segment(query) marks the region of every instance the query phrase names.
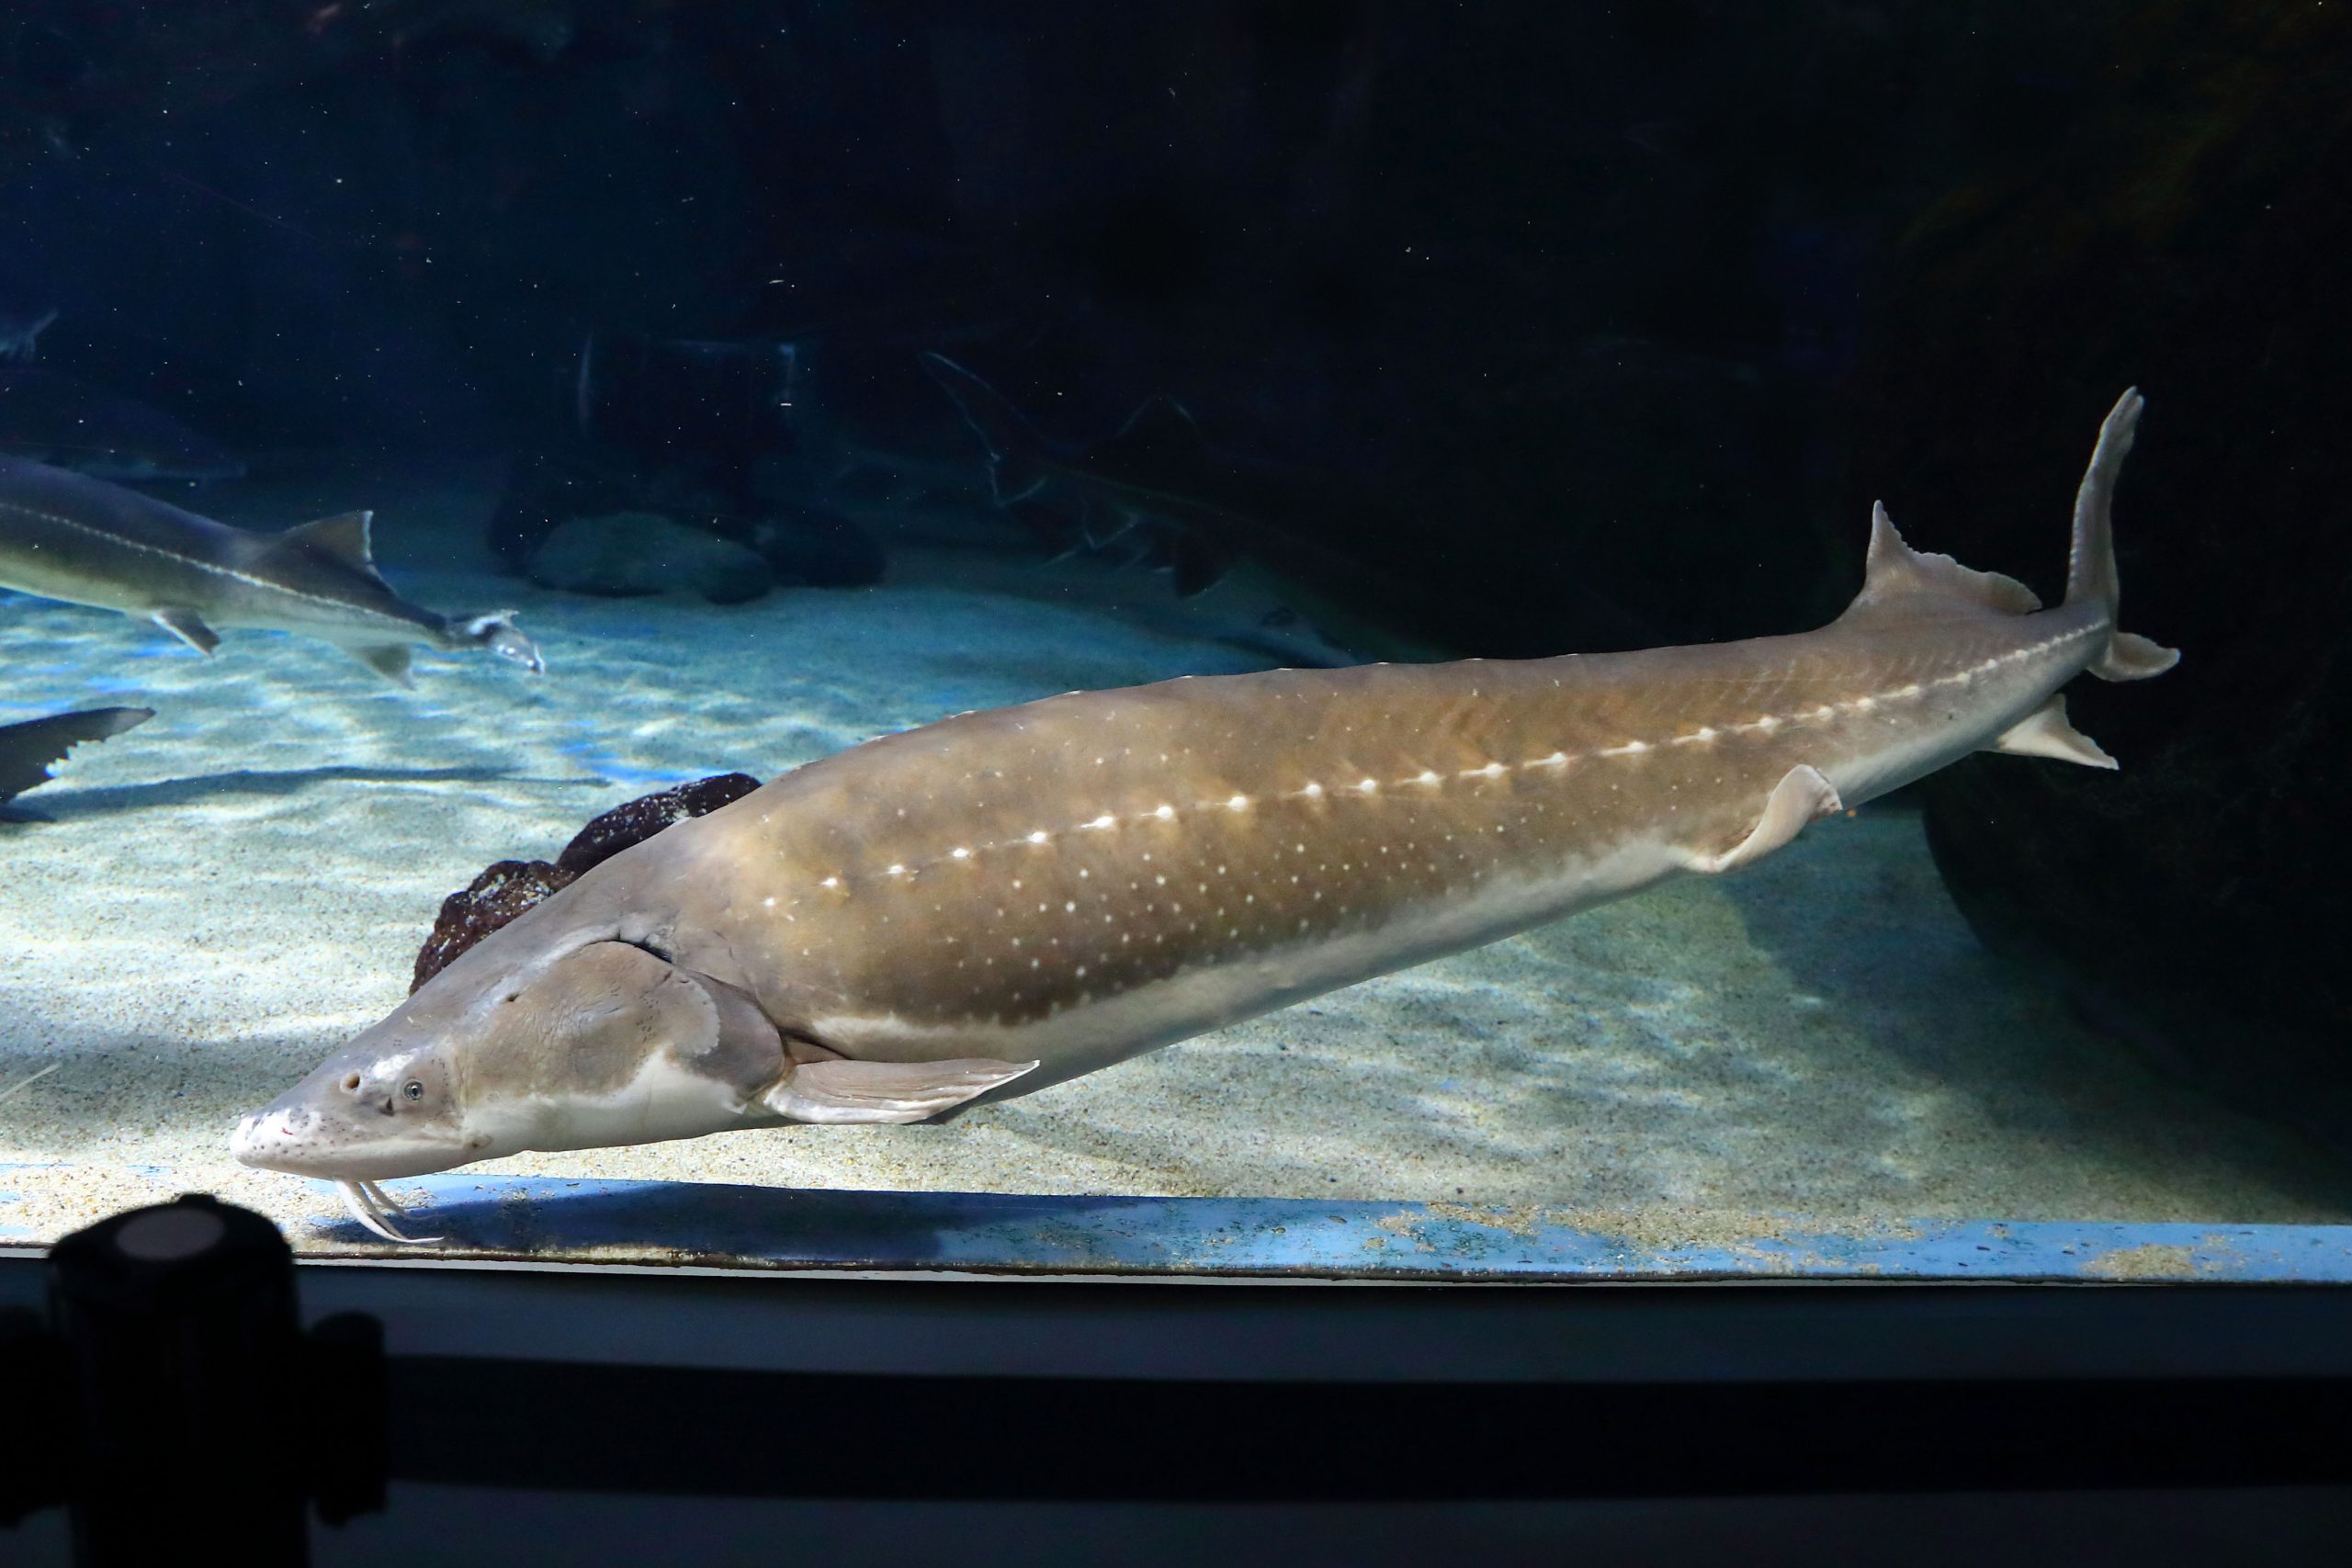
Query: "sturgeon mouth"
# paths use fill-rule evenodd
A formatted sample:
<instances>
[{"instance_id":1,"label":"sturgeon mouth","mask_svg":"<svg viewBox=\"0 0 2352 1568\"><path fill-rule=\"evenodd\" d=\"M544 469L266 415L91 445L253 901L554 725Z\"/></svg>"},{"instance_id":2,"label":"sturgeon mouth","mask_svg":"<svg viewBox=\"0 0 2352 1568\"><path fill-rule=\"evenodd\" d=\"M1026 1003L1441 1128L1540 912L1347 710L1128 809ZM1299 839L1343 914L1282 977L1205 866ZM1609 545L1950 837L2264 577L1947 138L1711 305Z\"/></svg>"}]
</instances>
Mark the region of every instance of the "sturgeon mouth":
<instances>
[{"instance_id":1,"label":"sturgeon mouth","mask_svg":"<svg viewBox=\"0 0 2352 1568\"><path fill-rule=\"evenodd\" d=\"M393 1147L373 1146L359 1159L337 1159L331 1131L323 1149L317 1139L304 1136L323 1120L319 1113L298 1107L275 1106L243 1118L229 1138L232 1156L250 1168L332 1180L345 1208L365 1229L387 1240L406 1245L440 1240L439 1236L412 1236L400 1229L397 1221L405 1216L401 1206L379 1185L379 1181L446 1168L465 1162L464 1151L431 1139L403 1138ZM355 1166L373 1168L373 1178L353 1174Z\"/></svg>"},{"instance_id":2,"label":"sturgeon mouth","mask_svg":"<svg viewBox=\"0 0 2352 1568\"><path fill-rule=\"evenodd\" d=\"M342 1122L339 1117L304 1106L280 1102L243 1118L229 1137L230 1153L243 1165L280 1173L345 1181L368 1182L438 1172L479 1157L458 1139L409 1131L397 1137L370 1136Z\"/></svg>"}]
</instances>

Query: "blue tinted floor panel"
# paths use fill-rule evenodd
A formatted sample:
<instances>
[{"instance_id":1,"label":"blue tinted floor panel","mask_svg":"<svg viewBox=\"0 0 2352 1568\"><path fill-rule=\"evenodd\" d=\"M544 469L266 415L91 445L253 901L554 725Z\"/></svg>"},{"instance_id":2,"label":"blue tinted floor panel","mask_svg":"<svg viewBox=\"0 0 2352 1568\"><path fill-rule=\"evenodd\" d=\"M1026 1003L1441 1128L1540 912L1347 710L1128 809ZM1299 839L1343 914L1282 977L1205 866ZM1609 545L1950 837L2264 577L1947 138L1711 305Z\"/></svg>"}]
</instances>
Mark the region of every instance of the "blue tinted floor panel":
<instances>
[{"instance_id":1,"label":"blue tinted floor panel","mask_svg":"<svg viewBox=\"0 0 2352 1568\"><path fill-rule=\"evenodd\" d=\"M1710 1221L1706 1235L1616 1235L1600 1214L1578 1213L1572 1224L1549 1213L1405 1202L801 1190L708 1184L435 1177L394 1183L412 1233L439 1237L430 1247L389 1248L348 1220L310 1233L336 1249L532 1260L831 1269L1070 1273L1144 1271L1219 1275L1540 1280L1778 1277L1784 1278L2352 1282L2352 1226L1918 1221L1842 1230L1809 1221Z\"/></svg>"}]
</instances>

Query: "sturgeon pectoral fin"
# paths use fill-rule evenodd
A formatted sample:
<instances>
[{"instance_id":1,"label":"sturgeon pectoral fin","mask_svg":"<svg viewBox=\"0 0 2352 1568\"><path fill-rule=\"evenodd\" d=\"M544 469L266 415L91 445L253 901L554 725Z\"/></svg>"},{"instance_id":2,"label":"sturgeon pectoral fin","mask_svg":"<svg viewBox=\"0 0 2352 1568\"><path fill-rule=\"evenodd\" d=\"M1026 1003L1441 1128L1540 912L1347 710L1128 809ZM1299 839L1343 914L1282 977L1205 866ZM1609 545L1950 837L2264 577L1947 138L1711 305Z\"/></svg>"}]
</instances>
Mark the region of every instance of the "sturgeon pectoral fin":
<instances>
[{"instance_id":1,"label":"sturgeon pectoral fin","mask_svg":"<svg viewBox=\"0 0 2352 1568\"><path fill-rule=\"evenodd\" d=\"M1999 736L1987 750L2012 754L2048 758L2110 770L2118 768L2117 761L2071 726L2066 717L2064 696L2054 694L2044 705Z\"/></svg>"},{"instance_id":2,"label":"sturgeon pectoral fin","mask_svg":"<svg viewBox=\"0 0 2352 1568\"><path fill-rule=\"evenodd\" d=\"M1791 842L1808 823L1843 809L1843 802L1827 778L1809 765L1798 765L1784 775L1771 792L1760 818L1747 837L1731 849L1715 855L1692 855L1690 868L1709 874L1736 870Z\"/></svg>"},{"instance_id":3,"label":"sturgeon pectoral fin","mask_svg":"<svg viewBox=\"0 0 2352 1568\"><path fill-rule=\"evenodd\" d=\"M209 655L218 647L219 636L192 610L182 608L168 608L154 612L151 618L155 624L198 651Z\"/></svg>"},{"instance_id":4,"label":"sturgeon pectoral fin","mask_svg":"<svg viewBox=\"0 0 2352 1568\"><path fill-rule=\"evenodd\" d=\"M994 1059L970 1058L935 1062L889 1063L840 1059L797 1066L784 1082L763 1098L768 1109L790 1121L815 1123L901 1123L920 1121L953 1108L1033 1070L1038 1063L1012 1063Z\"/></svg>"},{"instance_id":5,"label":"sturgeon pectoral fin","mask_svg":"<svg viewBox=\"0 0 2352 1568\"><path fill-rule=\"evenodd\" d=\"M406 644L389 643L377 645L345 645L345 650L364 664L404 688L413 688L411 675L412 651Z\"/></svg>"}]
</instances>

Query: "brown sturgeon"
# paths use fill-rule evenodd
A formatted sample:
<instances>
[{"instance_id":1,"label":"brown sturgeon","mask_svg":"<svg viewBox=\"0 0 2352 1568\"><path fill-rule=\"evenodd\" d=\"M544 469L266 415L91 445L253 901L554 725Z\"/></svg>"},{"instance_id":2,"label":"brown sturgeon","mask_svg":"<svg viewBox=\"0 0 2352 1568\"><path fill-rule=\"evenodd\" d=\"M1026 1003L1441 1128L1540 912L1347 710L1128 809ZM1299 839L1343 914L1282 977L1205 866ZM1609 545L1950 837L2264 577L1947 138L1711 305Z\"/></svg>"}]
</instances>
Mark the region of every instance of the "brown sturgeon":
<instances>
[{"instance_id":1,"label":"brown sturgeon","mask_svg":"<svg viewBox=\"0 0 2352 1568\"><path fill-rule=\"evenodd\" d=\"M2113 761L2067 723L2059 689L2081 672L2123 681L2161 673L2177 655L2119 628L2109 501L2142 403L2128 391L2107 419L2077 498L2066 602L2046 611L2021 583L1909 548L1877 508L1863 590L1836 622L1808 634L1619 654L1236 675L1068 695L931 724L797 769L720 810L623 851L464 953L386 1019L234 1133L232 1150L245 1164L336 1179L363 1223L394 1235L378 1181L517 1152L652 1141L765 1123L935 1121L1365 978L1491 941L1680 874L1731 872L1788 843L1806 824L1985 749L2113 768Z\"/></svg>"}]
</instances>

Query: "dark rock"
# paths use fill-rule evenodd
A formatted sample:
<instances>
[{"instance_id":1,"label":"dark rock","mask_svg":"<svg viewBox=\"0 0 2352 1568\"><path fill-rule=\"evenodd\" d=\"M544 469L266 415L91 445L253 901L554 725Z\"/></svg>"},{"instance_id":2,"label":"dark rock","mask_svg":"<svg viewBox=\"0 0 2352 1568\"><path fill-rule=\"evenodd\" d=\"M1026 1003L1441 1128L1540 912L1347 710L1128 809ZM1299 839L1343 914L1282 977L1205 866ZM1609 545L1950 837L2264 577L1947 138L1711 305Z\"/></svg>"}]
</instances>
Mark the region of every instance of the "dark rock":
<instances>
[{"instance_id":1,"label":"dark rock","mask_svg":"<svg viewBox=\"0 0 2352 1568\"><path fill-rule=\"evenodd\" d=\"M555 862L507 860L497 862L444 901L434 928L415 961L410 990L412 994L468 949L606 858L686 818L707 814L756 790L759 782L741 773L711 777L639 798L595 817L570 841Z\"/></svg>"},{"instance_id":2,"label":"dark rock","mask_svg":"<svg viewBox=\"0 0 2352 1568\"><path fill-rule=\"evenodd\" d=\"M416 957L410 990L412 994L471 946L574 879L576 874L545 862L504 860L493 863L474 878L468 887L445 898L431 933Z\"/></svg>"},{"instance_id":3,"label":"dark rock","mask_svg":"<svg viewBox=\"0 0 2352 1568\"><path fill-rule=\"evenodd\" d=\"M779 509L762 518L752 528L752 542L781 580L797 585L813 587L855 587L879 582L884 575L888 558L881 542L855 520L817 508L802 506Z\"/></svg>"},{"instance_id":4,"label":"dark rock","mask_svg":"<svg viewBox=\"0 0 2352 1568\"><path fill-rule=\"evenodd\" d=\"M509 569L523 571L546 538L569 519L631 509L635 488L623 472L606 466L542 452L531 452L516 457L487 529L487 542Z\"/></svg>"},{"instance_id":5,"label":"dark rock","mask_svg":"<svg viewBox=\"0 0 2352 1568\"><path fill-rule=\"evenodd\" d=\"M733 773L707 778L639 798L596 817L575 836L558 857L557 866L575 876L622 850L650 837L681 820L709 814L758 789L759 781L744 773Z\"/></svg>"},{"instance_id":6,"label":"dark rock","mask_svg":"<svg viewBox=\"0 0 2352 1568\"><path fill-rule=\"evenodd\" d=\"M542 585L573 592L629 596L684 588L719 604L754 599L777 583L816 587L864 586L882 579L888 557L880 541L862 525L830 509L757 491L739 476L702 462L639 468L613 452L535 452L517 459L487 531L489 542L502 559Z\"/></svg>"},{"instance_id":7,"label":"dark rock","mask_svg":"<svg viewBox=\"0 0 2352 1568\"><path fill-rule=\"evenodd\" d=\"M2001 757L1971 758L1925 781L1928 840L1955 900L1988 946L2055 975L2086 1016L2231 1102L2339 1146L2352 1145L2352 983L2340 954L2344 890L2352 875L2342 804L2352 793L2352 669L2338 649L2352 533L2331 524L2352 484L2342 431L2342 367L2352 355L2339 259L2352 251L2352 100L2307 63L2352 50L2352 17L2272 3L2120 31L2109 94L2061 151L2039 147L2007 174L1979 170L1912 228L1867 347L1855 446L1913 541L1984 569L2028 571L2050 597L2061 576L2065 507L2101 413L2127 384L2144 389L2148 410L2116 499L2123 626L2183 650L2178 669L2143 685L2081 682L2069 694L2073 721L2121 760L2120 774ZM1856 490L1844 512L1860 524L1871 497Z\"/></svg>"},{"instance_id":8,"label":"dark rock","mask_svg":"<svg viewBox=\"0 0 2352 1568\"><path fill-rule=\"evenodd\" d=\"M761 597L774 585L775 574L763 556L752 547L653 513L630 511L567 519L548 534L529 558L526 575L540 586L594 595L626 597L687 590L716 604L740 603Z\"/></svg>"}]
</instances>

